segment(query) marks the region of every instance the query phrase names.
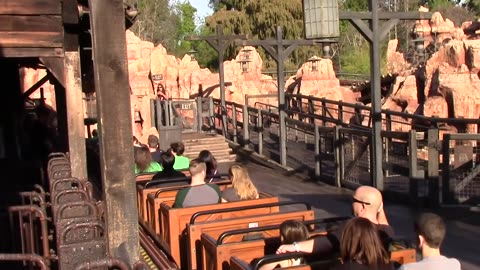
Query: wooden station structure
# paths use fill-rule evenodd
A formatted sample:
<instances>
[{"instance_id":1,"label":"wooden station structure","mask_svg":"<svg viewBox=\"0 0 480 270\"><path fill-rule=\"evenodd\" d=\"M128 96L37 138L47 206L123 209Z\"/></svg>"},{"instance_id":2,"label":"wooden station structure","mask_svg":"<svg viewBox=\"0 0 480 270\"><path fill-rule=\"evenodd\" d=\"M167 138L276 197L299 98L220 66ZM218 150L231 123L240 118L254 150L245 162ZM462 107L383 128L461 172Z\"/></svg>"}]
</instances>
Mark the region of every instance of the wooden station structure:
<instances>
[{"instance_id":1,"label":"wooden station structure","mask_svg":"<svg viewBox=\"0 0 480 270\"><path fill-rule=\"evenodd\" d=\"M41 164L46 160L28 161L23 154L30 146L23 144L21 138L38 134L27 134L23 125L26 113L25 100L48 80L55 86L56 111L58 119L58 137L54 151L68 152L72 166L72 176L82 179L87 177L84 114L82 92L95 91L97 98L98 129L100 136L100 159L103 199L106 204L106 218L107 250L111 256L123 259L131 264L139 260L138 220L135 199L134 173L132 169L133 159L131 122L126 51L125 29L132 25L137 12L121 0L4 0L0 6L0 67L2 71L2 85L3 103L0 107L0 144L0 165L2 169L5 189L11 193L19 190L21 183L40 183L42 176ZM21 67L46 69L47 75L24 92L22 90L22 79L19 73Z\"/></svg>"}]
</instances>

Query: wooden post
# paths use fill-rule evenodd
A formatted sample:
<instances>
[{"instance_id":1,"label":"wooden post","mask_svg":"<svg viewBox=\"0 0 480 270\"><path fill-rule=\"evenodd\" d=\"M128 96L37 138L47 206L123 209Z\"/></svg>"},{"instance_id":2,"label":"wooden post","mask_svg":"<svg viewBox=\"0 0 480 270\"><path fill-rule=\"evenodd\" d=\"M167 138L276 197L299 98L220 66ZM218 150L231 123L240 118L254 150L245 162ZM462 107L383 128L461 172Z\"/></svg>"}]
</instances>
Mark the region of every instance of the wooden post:
<instances>
[{"instance_id":1,"label":"wooden post","mask_svg":"<svg viewBox=\"0 0 480 270\"><path fill-rule=\"evenodd\" d=\"M65 52L65 79L67 115L69 149L72 172L72 176L82 179L86 179L87 177L86 150L85 143L85 135L84 116L82 94L81 73L79 51L73 51L71 52Z\"/></svg>"},{"instance_id":2,"label":"wooden post","mask_svg":"<svg viewBox=\"0 0 480 270\"><path fill-rule=\"evenodd\" d=\"M104 192L104 201L106 205L106 218L108 246L108 252L110 256L124 259L132 266L139 258L139 247L138 216L136 202L132 137L130 95L127 64L125 27L124 22L125 18L122 0L89 0L90 12L90 21L92 32L92 40L95 86L97 93L97 107L99 123L100 143L100 156L101 170Z\"/></svg>"}]
</instances>

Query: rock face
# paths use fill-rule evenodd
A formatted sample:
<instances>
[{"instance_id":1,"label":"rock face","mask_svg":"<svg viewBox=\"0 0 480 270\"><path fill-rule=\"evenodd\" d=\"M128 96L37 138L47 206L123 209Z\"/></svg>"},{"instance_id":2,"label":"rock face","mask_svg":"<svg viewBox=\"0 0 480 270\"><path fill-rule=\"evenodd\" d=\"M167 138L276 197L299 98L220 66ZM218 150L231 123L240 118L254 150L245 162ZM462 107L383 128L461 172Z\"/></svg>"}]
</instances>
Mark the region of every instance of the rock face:
<instances>
[{"instance_id":1,"label":"rock face","mask_svg":"<svg viewBox=\"0 0 480 270\"><path fill-rule=\"evenodd\" d=\"M459 118L480 118L480 82L479 78L480 64L480 41L476 32L480 27L478 23L467 22L457 29L449 19L444 20L440 13L434 13L431 20L425 20L417 21L413 30L415 36L425 38L424 48L439 48L430 55L425 65L418 65L407 70L397 70L396 67L404 65L405 61L398 52L388 52L389 67L394 67L389 71L394 71L401 75L397 77L393 86L391 100L384 103L384 108L395 108L392 104L396 104L398 110L429 116ZM407 131L405 126L398 125L393 129L401 131ZM466 127L471 131L476 132L476 127Z\"/></svg>"},{"instance_id":2,"label":"rock face","mask_svg":"<svg viewBox=\"0 0 480 270\"><path fill-rule=\"evenodd\" d=\"M390 95L384 99L383 108L428 116L449 117L480 118L480 81L478 75L480 71L480 22L466 22L457 28L449 19L445 20L440 13L434 13L431 20L421 20L416 22L412 31L412 37L425 39L421 47L428 53L427 62L412 61L403 53L397 51L398 40L389 41L387 53L387 72L397 75L389 91ZM196 60L187 55L180 59L170 55L161 44L156 46L150 42L140 40L133 32L126 31L128 64L131 94L132 129L135 136L145 142L148 135L152 133L150 110L150 100L159 97L163 99L187 99L196 97L201 92L204 97L220 98L219 74L199 66ZM262 60L254 47L242 47L235 59L224 61L225 96L227 101L244 104L246 95L277 94L277 80L262 74ZM349 88L342 87L335 74L331 59L312 57L299 68L295 76L289 77L284 88L288 92L353 103L357 102L360 95ZM25 91L45 74L44 70L23 69L23 87ZM46 102L55 107L53 86L47 83L43 86ZM263 98L254 100L262 103L276 105L276 99ZM393 125L393 130L409 131L409 125ZM343 120L347 122L351 121L347 114ZM476 127L468 127L472 132L476 132ZM34 95L39 96L38 90ZM303 104L302 109L307 109Z\"/></svg>"}]
</instances>

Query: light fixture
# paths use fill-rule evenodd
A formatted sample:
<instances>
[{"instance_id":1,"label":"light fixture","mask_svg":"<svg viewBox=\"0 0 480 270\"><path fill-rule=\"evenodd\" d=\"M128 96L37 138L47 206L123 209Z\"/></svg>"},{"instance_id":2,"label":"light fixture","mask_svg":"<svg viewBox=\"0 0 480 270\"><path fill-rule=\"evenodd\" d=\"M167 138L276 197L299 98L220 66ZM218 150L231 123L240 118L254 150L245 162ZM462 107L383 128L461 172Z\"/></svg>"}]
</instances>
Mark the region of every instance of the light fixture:
<instances>
[{"instance_id":1,"label":"light fixture","mask_svg":"<svg viewBox=\"0 0 480 270\"><path fill-rule=\"evenodd\" d=\"M336 39L340 36L339 25L339 21L338 0L303 0L303 11L304 19L305 39Z\"/></svg>"},{"instance_id":2,"label":"light fixture","mask_svg":"<svg viewBox=\"0 0 480 270\"><path fill-rule=\"evenodd\" d=\"M142 119L140 111L135 111L134 114L134 122L137 123L141 123L142 121Z\"/></svg>"},{"instance_id":3,"label":"light fixture","mask_svg":"<svg viewBox=\"0 0 480 270\"><path fill-rule=\"evenodd\" d=\"M197 51L192 48L192 49L187 52L190 57L191 57L191 61L196 61L196 57Z\"/></svg>"},{"instance_id":4,"label":"light fixture","mask_svg":"<svg viewBox=\"0 0 480 270\"><path fill-rule=\"evenodd\" d=\"M241 51L241 60L238 61L242 70L242 73L248 73L249 68L249 64L251 61L251 57L250 52L253 50L248 48L243 48Z\"/></svg>"},{"instance_id":5,"label":"light fixture","mask_svg":"<svg viewBox=\"0 0 480 270\"><path fill-rule=\"evenodd\" d=\"M320 58L316 56L313 56L307 60L310 62L311 62L311 70L314 72L318 71L318 63L321 59Z\"/></svg>"}]
</instances>

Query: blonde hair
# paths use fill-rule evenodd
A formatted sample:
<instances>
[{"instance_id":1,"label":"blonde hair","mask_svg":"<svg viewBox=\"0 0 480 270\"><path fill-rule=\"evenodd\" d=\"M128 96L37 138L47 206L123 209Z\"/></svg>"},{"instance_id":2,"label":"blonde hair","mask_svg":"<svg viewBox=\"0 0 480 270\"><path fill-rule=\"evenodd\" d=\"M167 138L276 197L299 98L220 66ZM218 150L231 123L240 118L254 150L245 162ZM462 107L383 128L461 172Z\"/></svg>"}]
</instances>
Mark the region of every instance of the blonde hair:
<instances>
[{"instance_id":1,"label":"blonde hair","mask_svg":"<svg viewBox=\"0 0 480 270\"><path fill-rule=\"evenodd\" d=\"M231 178L232 182L232 186L237 194L241 200L254 199L258 198L258 192L256 188L252 182L250 178L247 170L244 166L240 165L232 165L229 171Z\"/></svg>"}]
</instances>

